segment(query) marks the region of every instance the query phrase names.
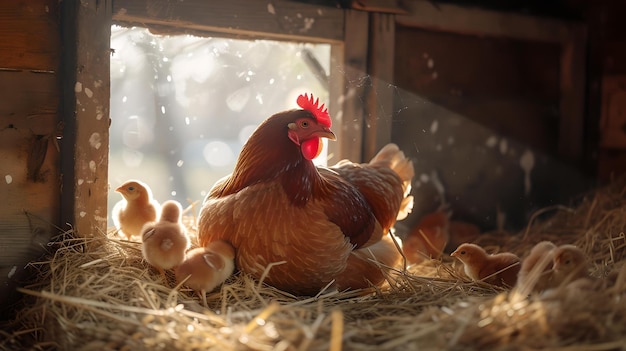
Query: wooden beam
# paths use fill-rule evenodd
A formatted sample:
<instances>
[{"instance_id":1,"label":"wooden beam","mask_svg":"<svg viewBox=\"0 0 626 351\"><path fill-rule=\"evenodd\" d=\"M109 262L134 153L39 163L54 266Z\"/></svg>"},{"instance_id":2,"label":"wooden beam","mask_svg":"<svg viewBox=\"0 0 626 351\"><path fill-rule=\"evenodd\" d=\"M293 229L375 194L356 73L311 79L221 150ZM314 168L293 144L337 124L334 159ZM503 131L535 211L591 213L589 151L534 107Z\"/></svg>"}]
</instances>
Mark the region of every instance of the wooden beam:
<instances>
[{"instance_id":1,"label":"wooden beam","mask_svg":"<svg viewBox=\"0 0 626 351\"><path fill-rule=\"evenodd\" d=\"M62 72L62 87L64 95L62 113L64 124L61 159L62 179L62 223L69 223L80 236L94 236L106 234L107 216L109 129L110 48L112 0L83 0L79 2L62 1L62 15L64 54Z\"/></svg>"},{"instance_id":2,"label":"wooden beam","mask_svg":"<svg viewBox=\"0 0 626 351\"><path fill-rule=\"evenodd\" d=\"M394 89L392 89L394 70L395 32L395 16L391 14L372 13L370 17L370 41L368 71L371 84L366 91L365 100L366 105L363 148L363 158L367 160L371 159L383 146L391 141L391 128L393 116L393 97Z\"/></svg>"},{"instance_id":3,"label":"wooden beam","mask_svg":"<svg viewBox=\"0 0 626 351\"><path fill-rule=\"evenodd\" d=\"M507 13L439 3L435 6L432 1L407 1L403 5L411 15L397 15L397 23L402 26L417 27L431 30L469 35L503 37L522 40L546 42L562 42L568 40L568 24L564 21L512 13Z\"/></svg>"},{"instance_id":4,"label":"wooden beam","mask_svg":"<svg viewBox=\"0 0 626 351\"><path fill-rule=\"evenodd\" d=\"M559 155L572 162L579 163L583 161L583 150L585 115L586 56L586 47L587 35L586 28L582 25L578 26L570 25L567 39L563 43L560 60L561 65L560 84L560 117L559 140Z\"/></svg>"},{"instance_id":5,"label":"wooden beam","mask_svg":"<svg viewBox=\"0 0 626 351\"><path fill-rule=\"evenodd\" d=\"M364 80L367 76L368 34L369 14L361 11L345 10L345 44L333 46L331 54L331 83L330 100L331 113L338 122L340 127L335 129L338 140L334 149L329 150L335 153L339 159L329 160L331 165L340 159L347 158L354 161L362 160L362 151L364 116L365 110L363 101L366 93L366 85ZM334 52L341 50L341 55L335 55Z\"/></svg>"},{"instance_id":6,"label":"wooden beam","mask_svg":"<svg viewBox=\"0 0 626 351\"><path fill-rule=\"evenodd\" d=\"M214 2L203 0L187 0L183 3L171 0L118 0L114 2L113 17L116 23L141 25L150 28L156 26L176 27L178 31L193 30L210 33L221 33L249 38L277 39L316 42L342 42L344 26L343 10L337 8L284 0L265 1L231 0L224 2Z\"/></svg>"}]
</instances>

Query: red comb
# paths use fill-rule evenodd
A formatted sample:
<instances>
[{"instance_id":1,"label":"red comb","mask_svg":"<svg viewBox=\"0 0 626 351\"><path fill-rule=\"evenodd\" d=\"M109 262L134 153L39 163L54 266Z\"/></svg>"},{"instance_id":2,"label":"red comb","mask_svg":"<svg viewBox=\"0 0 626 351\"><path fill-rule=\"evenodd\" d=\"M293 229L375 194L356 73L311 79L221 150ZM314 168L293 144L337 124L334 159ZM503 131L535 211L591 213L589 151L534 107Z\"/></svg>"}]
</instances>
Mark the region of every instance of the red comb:
<instances>
[{"instance_id":1,"label":"red comb","mask_svg":"<svg viewBox=\"0 0 626 351\"><path fill-rule=\"evenodd\" d=\"M310 112L313 114L318 122L319 123L329 128L331 127L331 120L327 109L324 108L324 103L319 107L319 98L314 101L312 93L309 99L306 94L304 94L297 97L297 103L301 108Z\"/></svg>"}]
</instances>

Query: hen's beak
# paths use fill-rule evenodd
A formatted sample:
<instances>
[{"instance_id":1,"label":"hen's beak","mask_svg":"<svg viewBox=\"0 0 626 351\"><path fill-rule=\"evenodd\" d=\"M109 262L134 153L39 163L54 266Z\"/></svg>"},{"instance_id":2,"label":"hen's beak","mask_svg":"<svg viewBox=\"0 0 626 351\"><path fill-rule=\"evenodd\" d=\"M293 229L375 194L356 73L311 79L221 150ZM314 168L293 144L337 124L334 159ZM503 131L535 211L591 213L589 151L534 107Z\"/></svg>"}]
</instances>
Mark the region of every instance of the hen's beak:
<instances>
[{"instance_id":1,"label":"hen's beak","mask_svg":"<svg viewBox=\"0 0 626 351\"><path fill-rule=\"evenodd\" d=\"M335 135L329 128L324 127L317 131L313 133L319 137L323 137L334 141L336 140L336 136Z\"/></svg>"}]
</instances>

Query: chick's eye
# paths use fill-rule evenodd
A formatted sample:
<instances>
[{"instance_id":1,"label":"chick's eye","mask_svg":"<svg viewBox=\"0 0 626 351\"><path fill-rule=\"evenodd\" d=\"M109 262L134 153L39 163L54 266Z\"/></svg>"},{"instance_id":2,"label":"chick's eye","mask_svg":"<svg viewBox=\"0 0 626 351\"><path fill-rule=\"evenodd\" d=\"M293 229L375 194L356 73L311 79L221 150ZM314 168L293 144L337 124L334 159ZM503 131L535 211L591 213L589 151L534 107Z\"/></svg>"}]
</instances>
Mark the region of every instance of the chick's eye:
<instances>
[{"instance_id":1,"label":"chick's eye","mask_svg":"<svg viewBox=\"0 0 626 351\"><path fill-rule=\"evenodd\" d=\"M463 255L466 254L466 250L465 252L464 250L459 253Z\"/></svg>"},{"instance_id":2,"label":"chick's eye","mask_svg":"<svg viewBox=\"0 0 626 351\"><path fill-rule=\"evenodd\" d=\"M135 187L131 186L127 188L129 189L127 190L131 191L135 190Z\"/></svg>"}]
</instances>

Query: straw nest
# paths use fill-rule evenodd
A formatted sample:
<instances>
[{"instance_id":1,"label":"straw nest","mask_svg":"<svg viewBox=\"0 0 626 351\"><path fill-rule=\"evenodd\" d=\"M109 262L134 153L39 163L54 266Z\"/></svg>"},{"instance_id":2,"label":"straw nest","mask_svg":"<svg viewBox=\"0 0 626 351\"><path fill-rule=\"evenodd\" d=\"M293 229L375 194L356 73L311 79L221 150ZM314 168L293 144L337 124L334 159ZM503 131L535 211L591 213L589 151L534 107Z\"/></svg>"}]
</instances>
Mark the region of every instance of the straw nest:
<instances>
[{"instance_id":1,"label":"straw nest","mask_svg":"<svg viewBox=\"0 0 626 351\"><path fill-rule=\"evenodd\" d=\"M405 271L392 269L387 273L388 287L352 292L325 291L314 297L294 297L241 274L230 278L218 291L208 294L208 309L202 306L197 295L183 287L175 286L170 271L166 281L142 260L139 244L115 239L110 235L106 238L74 238L71 232L59 236L57 251L47 260L30 264L37 273L37 280L21 290L32 298L18 313L9 330L2 332L1 349L136 350L406 350L482 350L486 349L617 350L626 346L626 268L622 269L626 251L624 228L626 224L626 181L620 181L581 198L576 208L555 207L545 209L532 218L526 230L516 234L487 233L478 242L490 251L509 250L523 257L534 244L542 240L575 244L583 249L593 261L594 284L582 286L573 285L538 296L526 297L514 290L506 291L483 284L471 282L458 273L451 259L434 260Z\"/></svg>"}]
</instances>

